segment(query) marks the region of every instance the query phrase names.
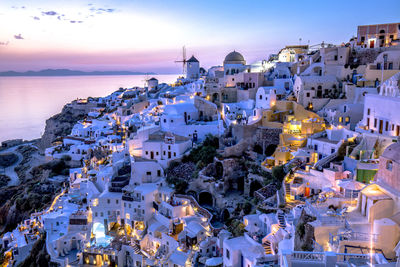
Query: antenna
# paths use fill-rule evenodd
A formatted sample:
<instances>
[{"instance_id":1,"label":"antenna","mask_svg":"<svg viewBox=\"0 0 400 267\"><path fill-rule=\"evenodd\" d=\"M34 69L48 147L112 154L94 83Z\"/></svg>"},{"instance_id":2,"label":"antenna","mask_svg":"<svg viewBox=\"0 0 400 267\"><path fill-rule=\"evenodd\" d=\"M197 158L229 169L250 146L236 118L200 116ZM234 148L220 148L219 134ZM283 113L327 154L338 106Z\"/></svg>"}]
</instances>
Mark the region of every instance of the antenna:
<instances>
[{"instance_id":1,"label":"antenna","mask_svg":"<svg viewBox=\"0 0 400 267\"><path fill-rule=\"evenodd\" d=\"M175 63L182 63L182 73L184 76L185 72L185 68L187 60L186 57L186 50L185 46L183 46L182 51L182 60L175 61Z\"/></svg>"}]
</instances>

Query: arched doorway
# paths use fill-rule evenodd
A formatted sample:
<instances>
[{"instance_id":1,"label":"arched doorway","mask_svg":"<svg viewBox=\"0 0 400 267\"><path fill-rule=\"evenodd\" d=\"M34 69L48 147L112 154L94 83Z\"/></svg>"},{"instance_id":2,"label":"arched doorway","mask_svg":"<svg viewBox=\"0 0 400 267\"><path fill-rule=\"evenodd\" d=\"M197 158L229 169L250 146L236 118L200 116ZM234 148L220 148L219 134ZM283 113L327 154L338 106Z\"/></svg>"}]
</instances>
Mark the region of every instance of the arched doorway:
<instances>
[{"instance_id":1,"label":"arched doorway","mask_svg":"<svg viewBox=\"0 0 400 267\"><path fill-rule=\"evenodd\" d=\"M219 102L219 94L218 93L214 93L212 97L212 101L215 102Z\"/></svg>"},{"instance_id":2,"label":"arched doorway","mask_svg":"<svg viewBox=\"0 0 400 267\"><path fill-rule=\"evenodd\" d=\"M262 188L262 186L260 182L256 180L255 180L251 182L250 186L250 190L249 194L251 198L252 197L254 196L254 192L261 188Z\"/></svg>"},{"instance_id":3,"label":"arched doorway","mask_svg":"<svg viewBox=\"0 0 400 267\"><path fill-rule=\"evenodd\" d=\"M206 191L204 191L200 193L198 197L198 201L201 206L206 206L213 207L213 205L214 203L212 194Z\"/></svg>"},{"instance_id":4,"label":"arched doorway","mask_svg":"<svg viewBox=\"0 0 400 267\"><path fill-rule=\"evenodd\" d=\"M223 222L226 222L230 217L230 212L226 209L224 209L221 214L221 218Z\"/></svg>"},{"instance_id":5,"label":"arched doorway","mask_svg":"<svg viewBox=\"0 0 400 267\"><path fill-rule=\"evenodd\" d=\"M317 89L317 97L320 98L322 97L322 86L318 86Z\"/></svg>"},{"instance_id":6,"label":"arched doorway","mask_svg":"<svg viewBox=\"0 0 400 267\"><path fill-rule=\"evenodd\" d=\"M216 177L217 179L221 179L223 176L223 166L221 162L216 162L215 165Z\"/></svg>"},{"instance_id":7,"label":"arched doorway","mask_svg":"<svg viewBox=\"0 0 400 267\"><path fill-rule=\"evenodd\" d=\"M244 176L240 176L242 177L238 177L237 180L237 190L243 192L244 192Z\"/></svg>"},{"instance_id":8,"label":"arched doorway","mask_svg":"<svg viewBox=\"0 0 400 267\"><path fill-rule=\"evenodd\" d=\"M273 144L269 144L269 145L265 147L265 156L270 157L268 156L272 156L275 151L277 147L277 145Z\"/></svg>"}]
</instances>

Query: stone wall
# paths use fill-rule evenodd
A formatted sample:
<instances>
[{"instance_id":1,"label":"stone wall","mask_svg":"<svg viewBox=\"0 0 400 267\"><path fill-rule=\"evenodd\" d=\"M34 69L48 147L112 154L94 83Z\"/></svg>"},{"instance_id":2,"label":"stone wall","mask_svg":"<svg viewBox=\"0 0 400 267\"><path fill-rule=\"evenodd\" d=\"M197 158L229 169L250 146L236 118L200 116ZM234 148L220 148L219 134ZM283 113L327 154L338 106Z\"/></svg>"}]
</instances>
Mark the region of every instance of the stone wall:
<instances>
[{"instance_id":1,"label":"stone wall","mask_svg":"<svg viewBox=\"0 0 400 267\"><path fill-rule=\"evenodd\" d=\"M215 104L200 97L198 97L196 96L194 100L194 104L196 108L199 112L199 117L203 116L203 120L205 118L215 120L219 119L218 118L218 112L216 104Z\"/></svg>"}]
</instances>

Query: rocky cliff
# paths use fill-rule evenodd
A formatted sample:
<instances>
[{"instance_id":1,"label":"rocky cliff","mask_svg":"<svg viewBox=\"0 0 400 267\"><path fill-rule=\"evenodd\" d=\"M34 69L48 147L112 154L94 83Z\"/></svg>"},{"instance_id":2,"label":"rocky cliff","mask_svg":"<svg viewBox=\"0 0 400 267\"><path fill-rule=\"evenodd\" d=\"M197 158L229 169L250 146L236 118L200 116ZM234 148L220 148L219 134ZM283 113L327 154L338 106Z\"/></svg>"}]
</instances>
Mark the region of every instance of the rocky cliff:
<instances>
[{"instance_id":1,"label":"rocky cliff","mask_svg":"<svg viewBox=\"0 0 400 267\"><path fill-rule=\"evenodd\" d=\"M46 121L45 131L40 140L38 146L42 151L47 148L51 146L52 142L53 142L59 137L65 136L71 133L72 128L77 121L83 119L86 114L86 109L77 109L70 105L66 105L62 110L62 112L53 116Z\"/></svg>"}]
</instances>

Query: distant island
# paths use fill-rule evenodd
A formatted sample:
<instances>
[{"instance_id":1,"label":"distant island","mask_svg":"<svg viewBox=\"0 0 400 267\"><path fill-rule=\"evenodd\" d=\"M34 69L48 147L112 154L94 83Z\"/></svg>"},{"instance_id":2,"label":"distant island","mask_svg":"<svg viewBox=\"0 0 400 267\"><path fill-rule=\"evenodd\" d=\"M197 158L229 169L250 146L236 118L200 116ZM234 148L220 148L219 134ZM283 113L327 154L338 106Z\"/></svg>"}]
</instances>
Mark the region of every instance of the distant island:
<instances>
[{"instance_id":1,"label":"distant island","mask_svg":"<svg viewBox=\"0 0 400 267\"><path fill-rule=\"evenodd\" d=\"M153 72L149 72L123 71L94 71L88 72L75 70L63 69L44 69L46 70L34 71L18 72L14 71L10 71L0 72L0 76L86 76L107 75L153 75L157 74Z\"/></svg>"}]
</instances>

